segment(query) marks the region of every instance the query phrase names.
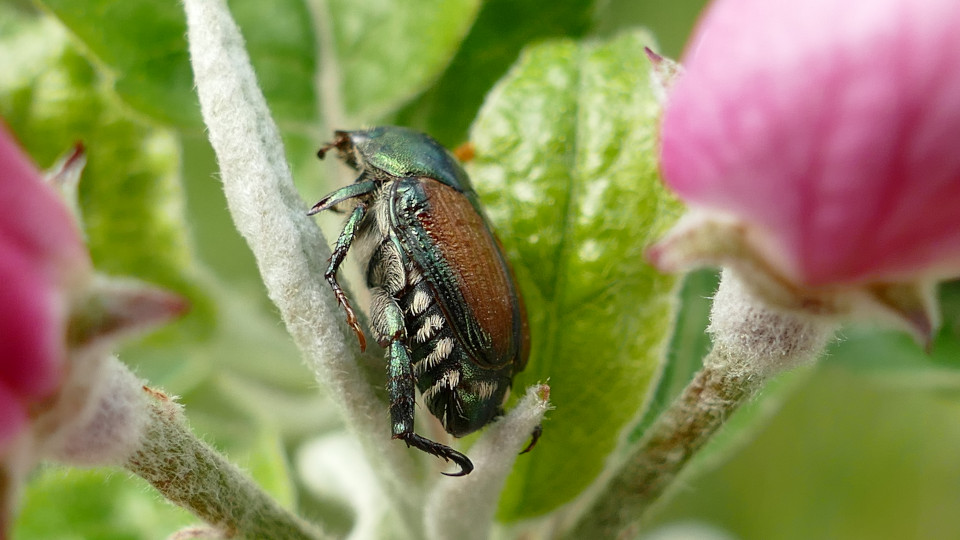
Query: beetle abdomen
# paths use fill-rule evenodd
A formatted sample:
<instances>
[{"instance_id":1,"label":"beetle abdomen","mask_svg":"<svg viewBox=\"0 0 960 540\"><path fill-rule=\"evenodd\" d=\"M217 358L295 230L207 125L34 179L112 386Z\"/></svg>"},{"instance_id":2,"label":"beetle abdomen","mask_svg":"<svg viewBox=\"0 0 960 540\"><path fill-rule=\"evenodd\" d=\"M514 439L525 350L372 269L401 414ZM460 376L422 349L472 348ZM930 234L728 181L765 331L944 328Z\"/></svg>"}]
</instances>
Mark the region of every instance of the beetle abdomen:
<instances>
[{"instance_id":1,"label":"beetle abdomen","mask_svg":"<svg viewBox=\"0 0 960 540\"><path fill-rule=\"evenodd\" d=\"M453 327L449 324L438 303L433 302L422 312L418 311L423 304L423 289L427 288L424 282L421 287L400 300L405 316L411 350L412 364L418 387L428 408L441 422L449 433L459 437L479 429L500 413L503 398L510 387L513 366L509 365L496 369L487 369L471 361L467 348L458 338Z\"/></svg>"},{"instance_id":2,"label":"beetle abdomen","mask_svg":"<svg viewBox=\"0 0 960 540\"><path fill-rule=\"evenodd\" d=\"M382 318L385 313L402 313L403 340L409 349L413 374L425 404L451 434L461 436L481 428L500 412L503 399L510 386L518 346L512 333L516 314L509 303L497 309L498 301L485 300L495 306L485 309L480 319L466 302L485 291L489 294L506 295L511 292L501 267L486 268L471 259L469 268L462 270L464 258L457 250L462 242L473 246L477 241L477 226L484 235L478 237L497 250L482 221L460 218L458 238L431 233L438 225L432 217L437 210L434 199L417 198L415 203L423 208L403 208L404 214L418 217L397 228L402 234L396 234L378 222L387 219L387 205L395 205L399 196L382 192L374 198L370 221L364 223L362 233L376 238L368 263L367 280L372 292L372 325L380 342L389 342L391 330L402 325ZM462 284L468 285L455 309L448 309L442 291L449 290L451 283L457 286L450 294L458 293ZM409 255L410 238L416 239L417 245L411 253L427 252L434 255L437 260ZM479 336L470 344L464 337L469 330ZM426 260L428 268L422 268L417 260ZM493 360L497 363L477 361L478 357ZM384 309L390 303L398 309Z\"/></svg>"},{"instance_id":3,"label":"beetle abdomen","mask_svg":"<svg viewBox=\"0 0 960 540\"><path fill-rule=\"evenodd\" d=\"M447 185L429 178L416 178L395 182L391 218L400 242L413 259L422 262L422 271L434 291L441 309L453 325L454 332L467 349L470 360L486 368L498 368L511 364L525 364L526 347L523 342L526 335L522 327L525 319L516 300L518 295L514 288L513 281L496 241L482 217L466 196Z\"/></svg>"}]
</instances>

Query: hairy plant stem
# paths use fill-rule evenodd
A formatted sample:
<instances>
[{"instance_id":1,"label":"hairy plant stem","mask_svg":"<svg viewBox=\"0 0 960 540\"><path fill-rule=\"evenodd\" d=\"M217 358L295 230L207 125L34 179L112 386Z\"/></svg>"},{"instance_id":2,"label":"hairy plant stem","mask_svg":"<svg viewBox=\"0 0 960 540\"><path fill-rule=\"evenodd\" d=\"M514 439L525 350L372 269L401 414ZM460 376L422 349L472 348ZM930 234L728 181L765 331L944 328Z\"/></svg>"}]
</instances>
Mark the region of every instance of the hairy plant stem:
<instances>
[{"instance_id":1,"label":"hairy plant stem","mask_svg":"<svg viewBox=\"0 0 960 540\"><path fill-rule=\"evenodd\" d=\"M612 480L603 497L597 501L587 514L589 518L581 522L569 538L597 537L633 537L639 524L638 518L668 488L693 455L704 446L737 408L756 394L763 382L760 377L741 375L714 368L705 368L697 373L683 392L650 429L637 450Z\"/></svg>"},{"instance_id":2,"label":"hairy plant stem","mask_svg":"<svg viewBox=\"0 0 960 540\"><path fill-rule=\"evenodd\" d=\"M649 429L587 510L567 534L568 538L631 538L636 536L645 513L673 482L689 461L710 439L739 406L751 399L771 376L817 360L836 327L836 321L803 313L787 312L772 308L754 294L750 287L734 273L725 270L713 304L708 332L713 336L714 347L704 359L704 366L669 407Z\"/></svg>"},{"instance_id":3,"label":"hairy plant stem","mask_svg":"<svg viewBox=\"0 0 960 540\"><path fill-rule=\"evenodd\" d=\"M186 425L180 406L171 401L164 395L150 391L156 395L149 408L149 419L140 447L124 464L126 469L148 481L170 501L188 510L215 528L226 538L269 538L299 540L314 540L326 537L318 529L282 507L240 470L211 447L195 437Z\"/></svg>"},{"instance_id":4,"label":"hairy plant stem","mask_svg":"<svg viewBox=\"0 0 960 540\"><path fill-rule=\"evenodd\" d=\"M220 176L231 215L239 232L245 238L257 262L266 289L303 356L340 411L350 430L357 436L398 517L398 526L415 538L424 537L420 516L424 496L422 460L390 437L386 400L378 395L372 382L374 375L364 369L364 360L377 354L360 355L357 340L344 322L344 313L322 277L331 253L319 229L307 215L307 206L296 191L279 132L260 89L241 35L224 0L184 0L190 55L203 119L220 168ZM386 380L381 361L377 366L378 381Z\"/></svg>"}]
</instances>

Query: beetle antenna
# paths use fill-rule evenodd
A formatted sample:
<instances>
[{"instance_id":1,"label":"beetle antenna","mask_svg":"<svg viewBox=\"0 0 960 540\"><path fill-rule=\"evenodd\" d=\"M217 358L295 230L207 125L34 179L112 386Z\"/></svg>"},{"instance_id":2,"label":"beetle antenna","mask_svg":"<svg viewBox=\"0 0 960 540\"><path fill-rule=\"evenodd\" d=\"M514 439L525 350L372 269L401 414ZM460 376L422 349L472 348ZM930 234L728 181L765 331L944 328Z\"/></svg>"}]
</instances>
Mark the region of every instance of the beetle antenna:
<instances>
[{"instance_id":1,"label":"beetle antenna","mask_svg":"<svg viewBox=\"0 0 960 540\"><path fill-rule=\"evenodd\" d=\"M326 154L329 150L337 147L337 142L332 142L326 144L317 151L317 157L322 160L325 158Z\"/></svg>"}]
</instances>

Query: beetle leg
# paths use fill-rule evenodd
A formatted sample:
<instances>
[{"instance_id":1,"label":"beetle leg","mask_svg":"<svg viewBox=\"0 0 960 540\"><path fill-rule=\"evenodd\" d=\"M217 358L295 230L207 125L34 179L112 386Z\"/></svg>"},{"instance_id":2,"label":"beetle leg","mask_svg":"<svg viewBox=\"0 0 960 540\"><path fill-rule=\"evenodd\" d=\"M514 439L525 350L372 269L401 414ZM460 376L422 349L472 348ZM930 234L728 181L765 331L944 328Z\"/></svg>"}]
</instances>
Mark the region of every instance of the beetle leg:
<instances>
[{"instance_id":1,"label":"beetle leg","mask_svg":"<svg viewBox=\"0 0 960 540\"><path fill-rule=\"evenodd\" d=\"M453 477L464 476L472 472L474 466L468 457L461 453L447 446L422 437L412 432L396 435L393 437L403 439L407 446L412 446L432 455L442 458L447 461L452 461L462 469L455 473L449 473L443 472L444 475Z\"/></svg>"},{"instance_id":2,"label":"beetle leg","mask_svg":"<svg viewBox=\"0 0 960 540\"><path fill-rule=\"evenodd\" d=\"M520 454L524 454L532 450L538 441L541 436L543 431L542 424L538 424L534 429L531 434L531 438L530 442Z\"/></svg>"},{"instance_id":3,"label":"beetle leg","mask_svg":"<svg viewBox=\"0 0 960 540\"><path fill-rule=\"evenodd\" d=\"M387 350L388 370L388 394L391 400L390 410L393 438L403 440L408 447L412 446L427 453L454 462L462 469L456 473L442 473L448 476L463 476L469 474L474 468L472 462L463 454L445 445L427 439L414 433L415 379L412 371L410 355L399 338L403 327L396 330Z\"/></svg>"},{"instance_id":4,"label":"beetle leg","mask_svg":"<svg viewBox=\"0 0 960 540\"><path fill-rule=\"evenodd\" d=\"M387 348L387 363L388 375L387 390L391 402L389 407L391 420L392 434L396 439L414 431L415 380L412 371L409 353L399 339L394 338Z\"/></svg>"},{"instance_id":5,"label":"beetle leg","mask_svg":"<svg viewBox=\"0 0 960 540\"><path fill-rule=\"evenodd\" d=\"M377 185L375 181L371 180L361 181L359 177L357 182L340 188L324 197L318 202L308 211L307 215L313 215L323 211L334 207L338 204L349 199L359 197L370 193L376 189Z\"/></svg>"},{"instance_id":6,"label":"beetle leg","mask_svg":"<svg viewBox=\"0 0 960 540\"><path fill-rule=\"evenodd\" d=\"M357 336L361 351L365 351L366 343L365 337L361 329L357 318L345 294L337 280L336 274L344 259L356 235L358 227L367 212L366 202L360 201L347 220L338 238L330 258L328 266L324 276L334 293L339 303L345 310L348 324Z\"/></svg>"}]
</instances>

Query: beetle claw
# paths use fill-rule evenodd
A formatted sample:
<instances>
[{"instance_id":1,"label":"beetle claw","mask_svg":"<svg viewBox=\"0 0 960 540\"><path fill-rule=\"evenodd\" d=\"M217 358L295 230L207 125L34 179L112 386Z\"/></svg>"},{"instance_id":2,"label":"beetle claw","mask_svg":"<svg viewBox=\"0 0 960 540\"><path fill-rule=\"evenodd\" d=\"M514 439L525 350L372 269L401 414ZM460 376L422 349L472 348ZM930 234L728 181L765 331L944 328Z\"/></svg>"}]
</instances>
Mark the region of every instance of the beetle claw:
<instances>
[{"instance_id":1,"label":"beetle claw","mask_svg":"<svg viewBox=\"0 0 960 540\"><path fill-rule=\"evenodd\" d=\"M366 346L366 341L365 336L355 319L352 324L348 319L348 324L350 324L351 328L356 335L358 340L361 353L365 352Z\"/></svg>"},{"instance_id":2,"label":"beetle claw","mask_svg":"<svg viewBox=\"0 0 960 540\"><path fill-rule=\"evenodd\" d=\"M520 455L530 452L537 443L543 432L542 425L538 424L534 429L531 434L531 439L529 443L520 453Z\"/></svg>"},{"instance_id":3,"label":"beetle claw","mask_svg":"<svg viewBox=\"0 0 960 540\"><path fill-rule=\"evenodd\" d=\"M460 471L453 473L449 473L443 472L444 475L454 477L466 476L472 472L474 467L470 459L465 455L445 445L429 440L418 435L415 433L411 432L394 436L404 440L408 447L412 446L427 453L441 458L447 461L452 461L460 467Z\"/></svg>"},{"instance_id":4,"label":"beetle claw","mask_svg":"<svg viewBox=\"0 0 960 540\"><path fill-rule=\"evenodd\" d=\"M454 455L449 458L460 467L460 471L453 473L440 472L442 474L451 477L458 477L465 476L471 473L474 467L471 461L464 455L458 452L454 452Z\"/></svg>"}]
</instances>

